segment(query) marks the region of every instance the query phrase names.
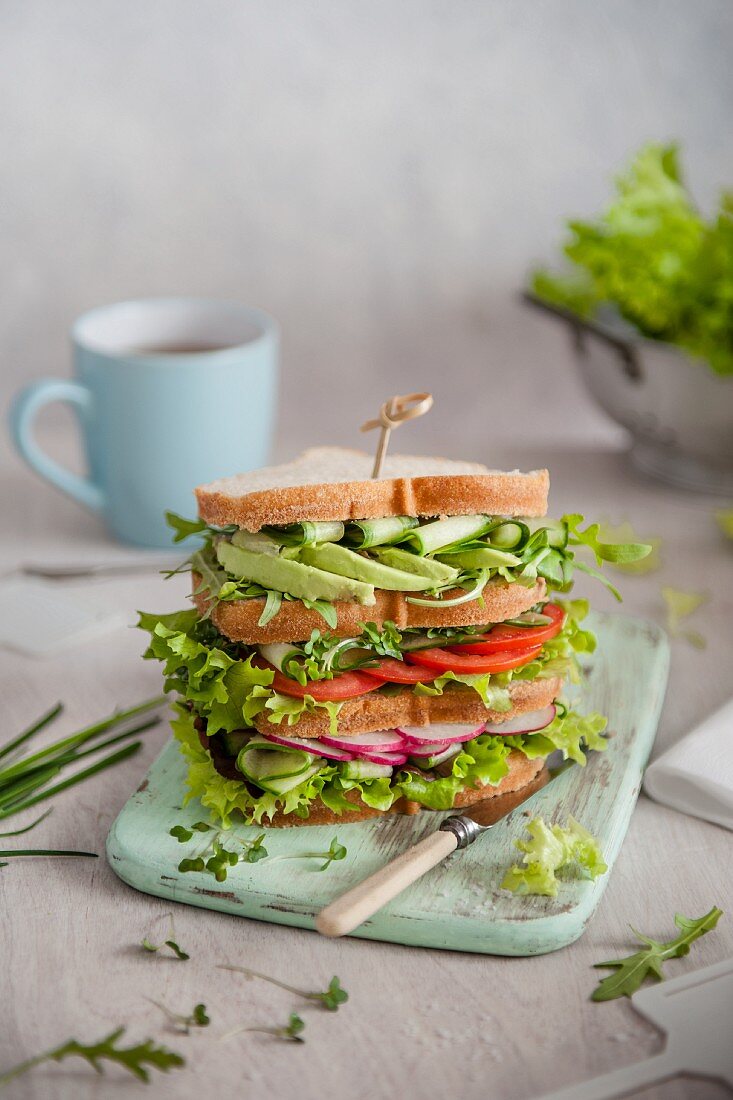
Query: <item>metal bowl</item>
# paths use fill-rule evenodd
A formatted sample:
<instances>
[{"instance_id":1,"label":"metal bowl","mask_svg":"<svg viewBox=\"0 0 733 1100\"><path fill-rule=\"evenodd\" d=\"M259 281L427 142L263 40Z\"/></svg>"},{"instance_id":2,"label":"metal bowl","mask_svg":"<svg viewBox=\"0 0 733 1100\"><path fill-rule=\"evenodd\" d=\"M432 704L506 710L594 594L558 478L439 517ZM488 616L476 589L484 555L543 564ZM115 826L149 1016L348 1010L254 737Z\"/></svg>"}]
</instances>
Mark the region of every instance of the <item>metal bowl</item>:
<instances>
[{"instance_id":1,"label":"metal bowl","mask_svg":"<svg viewBox=\"0 0 733 1100\"><path fill-rule=\"evenodd\" d=\"M638 469L663 481L694 490L733 496L733 377L721 377L671 344L645 339L612 314L590 323L525 293L524 300L566 323L584 384L608 415L632 434L631 460Z\"/></svg>"}]
</instances>

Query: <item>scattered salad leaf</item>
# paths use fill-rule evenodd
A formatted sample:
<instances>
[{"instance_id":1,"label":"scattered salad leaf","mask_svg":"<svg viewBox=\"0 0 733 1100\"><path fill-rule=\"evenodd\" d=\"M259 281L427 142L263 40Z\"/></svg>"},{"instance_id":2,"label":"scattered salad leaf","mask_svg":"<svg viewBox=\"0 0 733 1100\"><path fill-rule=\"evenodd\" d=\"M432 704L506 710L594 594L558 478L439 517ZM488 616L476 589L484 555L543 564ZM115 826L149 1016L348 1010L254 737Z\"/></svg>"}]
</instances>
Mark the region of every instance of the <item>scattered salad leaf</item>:
<instances>
[{"instance_id":1,"label":"scattered salad leaf","mask_svg":"<svg viewBox=\"0 0 733 1100\"><path fill-rule=\"evenodd\" d=\"M575 863L593 879L608 871L598 843L595 837L570 816L567 829L555 824L550 826L540 817L532 819L526 826L530 841L516 840L515 845L524 855L521 865L513 865L507 872L500 886L515 893L554 896L558 894L558 882L555 872Z\"/></svg>"},{"instance_id":2,"label":"scattered salad leaf","mask_svg":"<svg viewBox=\"0 0 733 1100\"><path fill-rule=\"evenodd\" d=\"M681 590L666 586L660 590L666 606L666 626L671 636L683 638L697 648L702 649L706 647L706 640L703 635L696 631L683 628L680 624L710 598L708 594Z\"/></svg>"},{"instance_id":3,"label":"scattered salad leaf","mask_svg":"<svg viewBox=\"0 0 733 1100\"><path fill-rule=\"evenodd\" d=\"M177 839L181 844L188 841L193 837L193 832L180 825L172 827L169 831L169 834Z\"/></svg>"},{"instance_id":4,"label":"scattered salad leaf","mask_svg":"<svg viewBox=\"0 0 733 1100\"><path fill-rule=\"evenodd\" d=\"M332 977L327 989L322 992L304 991L292 986L277 979L247 967L228 964L220 964L217 968L244 974L248 980L258 978L312 1002L320 1003L330 1011L337 1011L340 1005L345 1003L348 999L348 993L340 986L340 982L337 976Z\"/></svg>"},{"instance_id":5,"label":"scattered salad leaf","mask_svg":"<svg viewBox=\"0 0 733 1100\"><path fill-rule=\"evenodd\" d=\"M207 1014L205 1005L201 1003L195 1005L191 1012L187 1015L175 1013L163 1004L153 999L149 999L151 1003L161 1010L177 1031L188 1035L192 1027L206 1027L211 1023L210 1018Z\"/></svg>"},{"instance_id":6,"label":"scattered salad leaf","mask_svg":"<svg viewBox=\"0 0 733 1100\"><path fill-rule=\"evenodd\" d=\"M719 526L724 535L733 541L733 508L730 509L718 510L715 514Z\"/></svg>"},{"instance_id":7,"label":"scattered salad leaf","mask_svg":"<svg viewBox=\"0 0 733 1100\"><path fill-rule=\"evenodd\" d=\"M598 963L595 967L613 969L612 973L602 979L592 995L593 1001L605 1001L624 996L632 996L639 988L647 977L664 980L662 964L669 959L687 955L693 942L714 928L723 914L721 909L713 907L709 912L697 919L685 917L675 913L674 921L681 934L668 942L659 942L643 935L632 928L636 936L645 946L639 951L627 957Z\"/></svg>"},{"instance_id":8,"label":"scattered salad leaf","mask_svg":"<svg viewBox=\"0 0 733 1100\"><path fill-rule=\"evenodd\" d=\"M19 1064L0 1076L0 1088L30 1069L46 1061L60 1062L69 1057L77 1056L86 1060L99 1073L103 1073L102 1060L121 1066L145 1083L151 1079L147 1065L162 1072L185 1065L185 1060L178 1054L156 1044L151 1039L126 1047L116 1045L125 1033L125 1027L119 1027L97 1042L87 1045L72 1039L59 1046L35 1056Z\"/></svg>"}]
</instances>

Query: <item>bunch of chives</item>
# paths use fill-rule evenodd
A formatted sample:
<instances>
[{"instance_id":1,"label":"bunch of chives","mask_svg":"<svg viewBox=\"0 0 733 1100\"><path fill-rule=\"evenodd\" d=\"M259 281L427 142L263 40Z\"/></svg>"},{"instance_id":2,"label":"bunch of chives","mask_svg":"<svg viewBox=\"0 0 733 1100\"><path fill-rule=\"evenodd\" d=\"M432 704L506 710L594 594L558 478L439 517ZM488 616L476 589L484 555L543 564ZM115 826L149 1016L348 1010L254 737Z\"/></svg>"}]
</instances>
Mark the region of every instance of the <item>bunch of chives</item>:
<instances>
[{"instance_id":1,"label":"bunch of chives","mask_svg":"<svg viewBox=\"0 0 733 1100\"><path fill-rule=\"evenodd\" d=\"M28 742L55 719L62 712L62 703L56 705L29 727L0 748L0 819L6 818L38 804L135 754L141 747L141 740L130 741L134 736L151 728L159 722L159 717L147 717L139 723L135 720L159 707L166 701L163 695L114 714L29 755L22 755ZM92 764L54 782L65 771L81 760L126 741L124 746L98 759ZM122 728L122 732L100 740L106 733Z\"/></svg>"}]
</instances>

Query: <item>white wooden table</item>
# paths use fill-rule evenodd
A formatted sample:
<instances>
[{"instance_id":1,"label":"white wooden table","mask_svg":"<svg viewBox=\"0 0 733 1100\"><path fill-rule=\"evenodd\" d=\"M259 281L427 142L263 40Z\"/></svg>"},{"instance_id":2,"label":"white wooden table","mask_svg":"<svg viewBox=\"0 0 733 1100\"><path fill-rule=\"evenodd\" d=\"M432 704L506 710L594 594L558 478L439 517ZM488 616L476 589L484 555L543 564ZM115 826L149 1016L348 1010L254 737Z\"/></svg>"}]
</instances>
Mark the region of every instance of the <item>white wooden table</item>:
<instances>
[{"instance_id":1,"label":"white wooden table","mask_svg":"<svg viewBox=\"0 0 733 1100\"><path fill-rule=\"evenodd\" d=\"M646 1056L658 1048L660 1040L624 1000L595 1005L588 1000L598 976L591 964L628 951L631 924L662 939L672 932L674 911L697 917L716 903L728 911L716 931L694 945L691 956L668 966L673 975L720 960L733 952L732 838L729 832L660 807L642 797L601 908L582 940L558 954L526 959L496 959L346 940L333 943L309 933L178 906L174 912L176 938L192 957L187 963L147 954L137 946L144 935L164 939L170 905L127 888L99 861L18 861L0 872L0 1069L70 1038L92 1041L124 1022L133 1038L153 1036L187 1056L187 1068L154 1077L150 1095L181 1098L208 1095L319 1098L341 1095L351 1099L392 1097L528 1098ZM552 470L552 511L578 510L593 518L632 519L640 532L663 536L663 569L650 576L622 578L626 612L661 618L660 584L709 589L715 600L695 621L709 641L705 653L675 641L669 691L655 753L728 698L733 685L733 550L720 538L711 515L716 502L638 481L616 451L532 451L504 446L491 462L527 468L545 464ZM60 697L67 706L56 736L159 690L159 667L139 660L144 638L124 627L58 658L40 660L1 653L2 741ZM2 465L3 572L24 560L110 559L126 552L108 543L96 522L6 459ZM56 799L52 817L26 838L41 846L102 850L109 825L168 735L162 727L148 735L143 753ZM87 1065L75 1060L38 1069L8 1088L6 1096L24 1098L132 1097L145 1089L121 1070L97 1078ZM304 1004L282 991L214 968L225 961L250 965L309 989L321 989L335 973L349 993L349 1003L335 1015ZM163 611L182 605L187 587L182 577L166 582L154 576L96 583L119 606ZM186 1037L172 1034L149 997L184 1013L203 1000L213 1020L210 1028ZM251 1033L218 1041L231 1028L285 1023L291 1010L300 1011L307 1025L302 1047ZM726 1094L717 1084L679 1080L645 1092L644 1097L709 1099ZM609 608L613 602L593 583L594 603Z\"/></svg>"}]
</instances>

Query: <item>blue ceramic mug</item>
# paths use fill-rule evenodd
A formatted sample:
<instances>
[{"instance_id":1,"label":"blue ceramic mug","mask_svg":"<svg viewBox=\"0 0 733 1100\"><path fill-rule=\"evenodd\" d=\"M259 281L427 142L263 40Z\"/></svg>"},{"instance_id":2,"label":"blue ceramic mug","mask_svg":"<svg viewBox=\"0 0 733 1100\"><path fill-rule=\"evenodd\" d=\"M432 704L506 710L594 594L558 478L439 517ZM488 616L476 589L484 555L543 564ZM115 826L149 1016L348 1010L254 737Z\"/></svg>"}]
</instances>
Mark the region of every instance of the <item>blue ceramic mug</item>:
<instances>
[{"instance_id":1,"label":"blue ceramic mug","mask_svg":"<svg viewBox=\"0 0 733 1100\"><path fill-rule=\"evenodd\" d=\"M154 298L103 306L81 316L72 328L76 380L40 380L26 387L15 399L10 416L13 439L20 454L37 473L88 508L102 516L112 534L123 541L150 547L168 547L173 536L163 520L166 508L188 516L195 515L194 486L267 463L276 407L279 330L269 315L233 301L192 298ZM80 478L45 455L33 438L33 421L41 406L59 400L76 408L83 435L89 475Z\"/></svg>"}]
</instances>

